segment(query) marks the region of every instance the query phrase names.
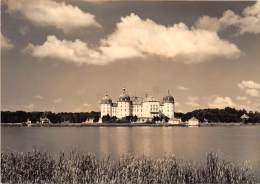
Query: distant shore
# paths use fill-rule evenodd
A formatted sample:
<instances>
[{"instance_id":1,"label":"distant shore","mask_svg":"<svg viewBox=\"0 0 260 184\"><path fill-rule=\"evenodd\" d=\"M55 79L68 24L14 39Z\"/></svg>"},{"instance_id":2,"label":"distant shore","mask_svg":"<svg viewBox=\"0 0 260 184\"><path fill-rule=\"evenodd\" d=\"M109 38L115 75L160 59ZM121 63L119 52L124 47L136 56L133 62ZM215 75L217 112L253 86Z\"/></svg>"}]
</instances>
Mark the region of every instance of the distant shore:
<instances>
[{"instance_id":1,"label":"distant shore","mask_svg":"<svg viewBox=\"0 0 260 184\"><path fill-rule=\"evenodd\" d=\"M188 127L182 124L170 124L164 123L160 124L142 123L61 123L57 124L32 124L29 127ZM193 126L196 127L206 127L225 126L255 126L260 125L260 124L256 123L246 123L248 124L242 123L229 123L219 122L217 123L203 123L198 126ZM1 123L1 127L28 127L22 123Z\"/></svg>"}]
</instances>

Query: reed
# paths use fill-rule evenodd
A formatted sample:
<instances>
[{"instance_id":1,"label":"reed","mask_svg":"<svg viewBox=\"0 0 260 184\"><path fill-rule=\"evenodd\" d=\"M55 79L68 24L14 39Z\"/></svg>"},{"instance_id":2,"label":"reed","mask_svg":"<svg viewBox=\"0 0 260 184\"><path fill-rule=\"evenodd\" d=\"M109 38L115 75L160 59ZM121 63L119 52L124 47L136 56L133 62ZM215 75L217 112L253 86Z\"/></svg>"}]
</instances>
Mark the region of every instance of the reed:
<instances>
[{"instance_id":1,"label":"reed","mask_svg":"<svg viewBox=\"0 0 260 184\"><path fill-rule=\"evenodd\" d=\"M128 155L122 155L119 159L115 160L109 157L105 157L101 159L97 159L94 154L84 154L73 151L67 154L61 153L54 157L48 153L36 151L24 153L10 152L1 152L1 182L4 183L105 183L112 183L110 184L125 183L147 184L154 183L167 183L165 184L175 183L255 183L255 179L250 169L243 164L236 164L222 159L215 153L208 153L205 160L200 163L194 163L190 161L186 161L177 159L173 156L166 156L159 159L144 156Z\"/></svg>"}]
</instances>

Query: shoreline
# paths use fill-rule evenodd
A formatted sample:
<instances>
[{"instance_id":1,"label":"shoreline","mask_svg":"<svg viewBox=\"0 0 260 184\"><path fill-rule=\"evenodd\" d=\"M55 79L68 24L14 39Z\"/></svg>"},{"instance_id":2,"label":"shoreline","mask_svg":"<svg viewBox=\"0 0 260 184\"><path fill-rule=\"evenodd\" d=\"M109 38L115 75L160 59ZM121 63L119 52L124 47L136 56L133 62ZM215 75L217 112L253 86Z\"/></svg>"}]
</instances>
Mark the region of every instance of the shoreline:
<instances>
[{"instance_id":1,"label":"shoreline","mask_svg":"<svg viewBox=\"0 0 260 184\"><path fill-rule=\"evenodd\" d=\"M229 126L227 127L234 126L259 126L260 124L256 123L246 123L248 124L242 123L207 123L201 124L197 126L189 126L181 124L165 124L167 123L161 124L139 123L93 123L89 124L83 123L71 123L51 124L33 124L29 126L25 125L22 123L1 123L1 127L214 127Z\"/></svg>"}]
</instances>

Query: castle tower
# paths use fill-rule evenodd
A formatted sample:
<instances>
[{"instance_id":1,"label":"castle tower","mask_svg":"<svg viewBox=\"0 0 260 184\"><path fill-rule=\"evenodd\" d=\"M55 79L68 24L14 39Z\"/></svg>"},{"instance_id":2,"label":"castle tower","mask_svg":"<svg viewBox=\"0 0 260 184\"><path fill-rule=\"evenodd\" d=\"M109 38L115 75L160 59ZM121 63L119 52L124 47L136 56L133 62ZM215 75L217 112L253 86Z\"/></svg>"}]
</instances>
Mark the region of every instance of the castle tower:
<instances>
[{"instance_id":1,"label":"castle tower","mask_svg":"<svg viewBox=\"0 0 260 184\"><path fill-rule=\"evenodd\" d=\"M100 104L101 106L101 119L102 117L107 115L112 116L112 99L108 96L107 92L106 94L102 99Z\"/></svg>"},{"instance_id":2,"label":"castle tower","mask_svg":"<svg viewBox=\"0 0 260 184\"><path fill-rule=\"evenodd\" d=\"M175 104L173 96L171 95L169 90L168 89L168 93L167 95L163 97L163 102L162 113L169 118L172 119L174 118Z\"/></svg>"},{"instance_id":3,"label":"castle tower","mask_svg":"<svg viewBox=\"0 0 260 184\"><path fill-rule=\"evenodd\" d=\"M122 118L128 116L130 116L132 114L131 109L131 101L130 96L126 93L126 89L124 87L122 90L122 94L119 96L117 106L117 111L116 115L118 118Z\"/></svg>"}]
</instances>

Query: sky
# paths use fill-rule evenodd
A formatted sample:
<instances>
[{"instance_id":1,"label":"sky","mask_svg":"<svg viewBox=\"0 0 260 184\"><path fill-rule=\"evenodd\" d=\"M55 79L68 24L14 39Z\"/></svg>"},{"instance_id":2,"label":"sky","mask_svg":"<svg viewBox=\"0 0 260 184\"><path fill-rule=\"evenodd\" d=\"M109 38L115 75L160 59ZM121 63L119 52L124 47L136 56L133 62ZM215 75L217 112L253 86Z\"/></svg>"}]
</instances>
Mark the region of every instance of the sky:
<instances>
[{"instance_id":1,"label":"sky","mask_svg":"<svg viewBox=\"0 0 260 184\"><path fill-rule=\"evenodd\" d=\"M260 2L252 1L145 1L59 0L1 0L1 102L2 110L49 111L84 112L94 110L99 110L99 101L107 92L115 101L122 92L122 88L126 88L128 94L143 97L147 94L151 95L160 100L169 90L175 99L176 111L181 112L191 111L195 109L231 107L256 111L260 111Z\"/></svg>"}]
</instances>

